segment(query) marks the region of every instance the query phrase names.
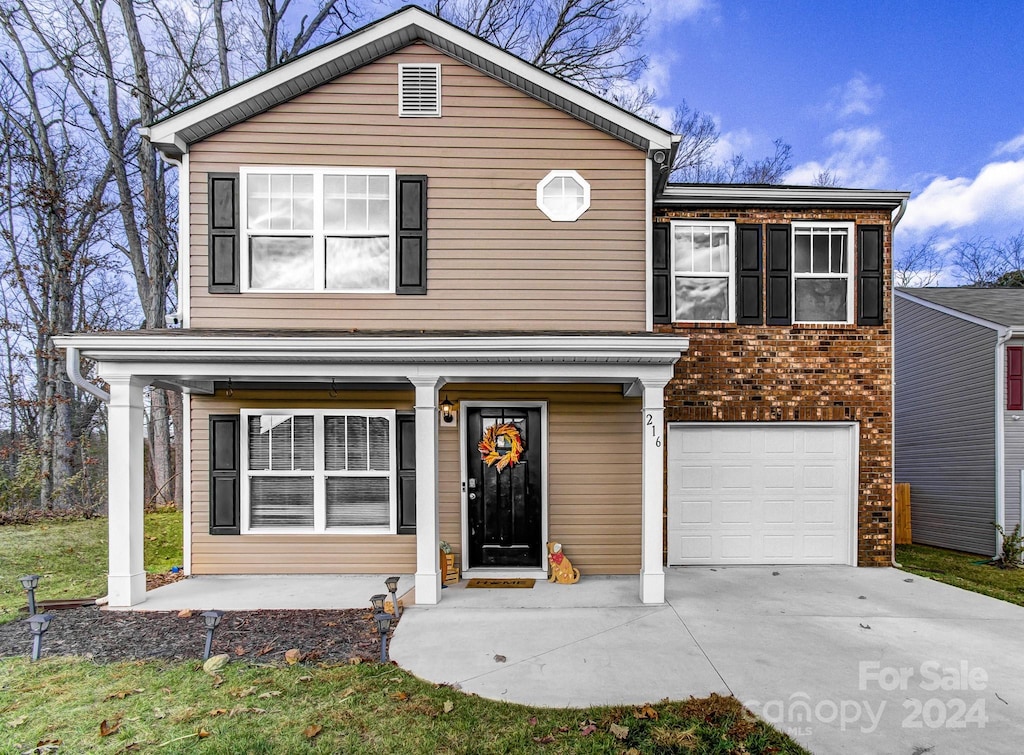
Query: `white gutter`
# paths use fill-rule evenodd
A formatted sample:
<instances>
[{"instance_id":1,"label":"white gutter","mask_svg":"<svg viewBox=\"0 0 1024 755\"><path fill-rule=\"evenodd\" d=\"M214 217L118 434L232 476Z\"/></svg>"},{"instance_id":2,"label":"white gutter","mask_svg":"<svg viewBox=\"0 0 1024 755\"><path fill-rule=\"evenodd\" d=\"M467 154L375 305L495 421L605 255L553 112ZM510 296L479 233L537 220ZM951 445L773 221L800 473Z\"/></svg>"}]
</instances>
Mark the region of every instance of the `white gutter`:
<instances>
[{"instance_id":1,"label":"white gutter","mask_svg":"<svg viewBox=\"0 0 1024 755\"><path fill-rule=\"evenodd\" d=\"M995 491L995 523L1005 530L1005 415L1005 345L1014 334L1012 328L1007 328L998 335L995 351ZM1000 556L1003 540L997 529L995 543L995 557Z\"/></svg>"},{"instance_id":2,"label":"white gutter","mask_svg":"<svg viewBox=\"0 0 1024 755\"><path fill-rule=\"evenodd\" d=\"M77 347L68 345L66 347L66 371L72 383L105 403L109 403L110 399L110 394L97 386L82 375L80 369L80 355Z\"/></svg>"},{"instance_id":3,"label":"white gutter","mask_svg":"<svg viewBox=\"0 0 1024 755\"><path fill-rule=\"evenodd\" d=\"M909 199L910 196L903 198L897 211L895 217L892 218L891 225L891 229L894 231L904 215L906 211Z\"/></svg>"}]
</instances>

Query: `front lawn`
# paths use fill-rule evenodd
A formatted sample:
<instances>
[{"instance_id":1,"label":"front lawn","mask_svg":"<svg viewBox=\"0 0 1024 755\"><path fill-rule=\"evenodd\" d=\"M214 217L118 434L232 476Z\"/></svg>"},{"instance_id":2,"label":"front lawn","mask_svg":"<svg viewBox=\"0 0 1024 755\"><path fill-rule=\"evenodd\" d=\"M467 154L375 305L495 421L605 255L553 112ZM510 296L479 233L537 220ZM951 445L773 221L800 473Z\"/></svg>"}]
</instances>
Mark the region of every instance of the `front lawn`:
<instances>
[{"instance_id":1,"label":"front lawn","mask_svg":"<svg viewBox=\"0 0 1024 755\"><path fill-rule=\"evenodd\" d=\"M46 659L34 664L10 658L0 661L0 752L293 753L619 753L805 753L796 743L746 712L734 698L714 697L642 706L580 709L533 708L488 700L421 681L393 665L368 664L315 668L305 666L277 667L232 663L213 678L202 671L198 662L170 664L147 662L102 665L79 659Z\"/></svg>"},{"instance_id":2,"label":"front lawn","mask_svg":"<svg viewBox=\"0 0 1024 755\"><path fill-rule=\"evenodd\" d=\"M40 574L42 578L36 593L37 600L94 597L106 595L107 549L108 534L106 517L86 520L70 521L53 520L26 525L0 525L0 625L24 616L26 597L17 578L26 574ZM148 572L165 572L182 562L182 513L172 509L145 514L145 567Z\"/></svg>"},{"instance_id":3,"label":"front lawn","mask_svg":"<svg viewBox=\"0 0 1024 755\"><path fill-rule=\"evenodd\" d=\"M904 570L948 584L1020 605L1024 607L1024 569L1003 570L991 565L975 563L984 560L983 556L922 545L897 545L896 558Z\"/></svg>"}]
</instances>

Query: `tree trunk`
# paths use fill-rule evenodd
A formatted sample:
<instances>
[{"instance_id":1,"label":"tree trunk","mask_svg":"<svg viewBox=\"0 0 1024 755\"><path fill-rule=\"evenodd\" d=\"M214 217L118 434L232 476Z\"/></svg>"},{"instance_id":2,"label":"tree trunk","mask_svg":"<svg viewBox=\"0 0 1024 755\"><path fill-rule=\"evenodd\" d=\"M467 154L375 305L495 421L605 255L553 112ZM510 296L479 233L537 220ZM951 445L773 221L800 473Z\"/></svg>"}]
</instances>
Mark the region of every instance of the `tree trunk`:
<instances>
[{"instance_id":1,"label":"tree trunk","mask_svg":"<svg viewBox=\"0 0 1024 755\"><path fill-rule=\"evenodd\" d=\"M184 443L186 435L191 430L184 425L183 407L184 399L181 393L174 391L168 391L168 400L174 432L173 453L173 499L177 510L183 510L184 487L190 483L184 476Z\"/></svg>"}]
</instances>

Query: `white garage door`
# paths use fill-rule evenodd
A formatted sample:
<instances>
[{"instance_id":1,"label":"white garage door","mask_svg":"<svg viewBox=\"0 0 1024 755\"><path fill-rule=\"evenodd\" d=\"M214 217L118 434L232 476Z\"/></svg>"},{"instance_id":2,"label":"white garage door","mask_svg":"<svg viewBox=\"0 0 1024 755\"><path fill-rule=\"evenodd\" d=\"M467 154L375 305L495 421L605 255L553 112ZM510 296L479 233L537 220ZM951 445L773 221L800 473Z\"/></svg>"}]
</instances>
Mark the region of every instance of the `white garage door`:
<instances>
[{"instance_id":1,"label":"white garage door","mask_svg":"<svg viewBox=\"0 0 1024 755\"><path fill-rule=\"evenodd\" d=\"M833 423L779 425L758 423L713 424L670 424L668 450L668 564L854 564L854 528L856 460L856 425Z\"/></svg>"}]
</instances>

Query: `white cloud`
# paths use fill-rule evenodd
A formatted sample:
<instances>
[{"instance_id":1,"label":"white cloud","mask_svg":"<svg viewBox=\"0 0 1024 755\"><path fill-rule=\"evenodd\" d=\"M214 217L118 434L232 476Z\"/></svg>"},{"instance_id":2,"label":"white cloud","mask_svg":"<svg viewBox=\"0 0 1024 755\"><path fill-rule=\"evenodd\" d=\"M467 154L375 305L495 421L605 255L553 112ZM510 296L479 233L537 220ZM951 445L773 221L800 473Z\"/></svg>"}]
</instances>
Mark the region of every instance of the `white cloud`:
<instances>
[{"instance_id":1,"label":"white cloud","mask_svg":"<svg viewBox=\"0 0 1024 755\"><path fill-rule=\"evenodd\" d=\"M873 114L877 103L881 100L884 91L881 85L873 84L865 74L857 73L841 87L837 87L832 90L830 100L826 106L826 111L835 114L841 119L856 115L862 115L867 116Z\"/></svg>"},{"instance_id":2,"label":"white cloud","mask_svg":"<svg viewBox=\"0 0 1024 755\"><path fill-rule=\"evenodd\" d=\"M998 144L993 152L993 157L1003 155L1015 155L1024 152L1024 132L1016 137L1007 141Z\"/></svg>"},{"instance_id":3,"label":"white cloud","mask_svg":"<svg viewBox=\"0 0 1024 755\"><path fill-rule=\"evenodd\" d=\"M832 174L841 187L875 187L885 183L889 176L890 166L886 155L887 141L882 131L874 126L835 130L825 141L831 152L823 161L813 160L797 165L786 177L786 182L792 184L813 184L818 176L826 171Z\"/></svg>"},{"instance_id":4,"label":"white cloud","mask_svg":"<svg viewBox=\"0 0 1024 755\"><path fill-rule=\"evenodd\" d=\"M919 193L912 197L905 217L901 224L906 230L919 233L933 229L954 229L981 223L1010 222L1024 214L1024 159L1012 161L993 162L984 166L974 178L940 176L935 178Z\"/></svg>"},{"instance_id":5,"label":"white cloud","mask_svg":"<svg viewBox=\"0 0 1024 755\"><path fill-rule=\"evenodd\" d=\"M645 4L650 11L650 21L653 29L657 29L658 24L673 23L688 20L696 17L707 11L717 9L717 2L713 0L646 0Z\"/></svg>"}]
</instances>

